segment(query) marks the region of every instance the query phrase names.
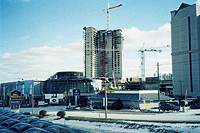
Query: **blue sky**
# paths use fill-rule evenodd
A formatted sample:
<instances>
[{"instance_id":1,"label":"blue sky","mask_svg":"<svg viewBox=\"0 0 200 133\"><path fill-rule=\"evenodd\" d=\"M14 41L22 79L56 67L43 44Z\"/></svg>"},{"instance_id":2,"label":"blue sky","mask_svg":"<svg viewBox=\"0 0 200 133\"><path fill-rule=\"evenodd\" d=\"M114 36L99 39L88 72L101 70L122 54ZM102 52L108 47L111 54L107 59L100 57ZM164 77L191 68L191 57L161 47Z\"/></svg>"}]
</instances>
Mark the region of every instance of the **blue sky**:
<instances>
[{"instance_id":1,"label":"blue sky","mask_svg":"<svg viewBox=\"0 0 200 133\"><path fill-rule=\"evenodd\" d=\"M33 79L44 80L46 79L58 71L70 71L72 70L83 71L83 26L94 27L100 30L106 29L106 12L101 12L84 16L81 15L107 8L107 3L110 2L110 7L118 5L122 3L122 7L110 10L110 29L122 29L125 40L124 43L124 77L137 77L140 70L140 55L137 51L142 47L143 42L145 42L145 48L156 47L162 47L170 44L170 11L177 10L182 3L195 4L198 0L141 0L61 0L1 0L1 9L0 52L0 82L14 81L20 78L27 79ZM154 53L147 54L146 65L147 76L152 76L156 72L155 64L158 61L164 64L171 64L170 48L163 48L163 54ZM161 69L161 73L171 73L171 66L169 65L165 68Z\"/></svg>"}]
</instances>

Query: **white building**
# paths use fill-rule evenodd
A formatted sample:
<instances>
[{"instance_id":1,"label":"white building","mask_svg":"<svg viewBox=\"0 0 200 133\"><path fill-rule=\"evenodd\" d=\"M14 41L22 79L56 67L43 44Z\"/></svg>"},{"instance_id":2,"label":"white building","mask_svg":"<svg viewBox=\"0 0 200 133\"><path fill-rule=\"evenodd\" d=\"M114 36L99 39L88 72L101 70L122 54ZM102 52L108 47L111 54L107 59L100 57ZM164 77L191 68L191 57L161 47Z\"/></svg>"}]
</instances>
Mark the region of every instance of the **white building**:
<instances>
[{"instance_id":1,"label":"white building","mask_svg":"<svg viewBox=\"0 0 200 133\"><path fill-rule=\"evenodd\" d=\"M163 94L162 93L158 94L158 90L145 90L129 91L125 91L121 90L119 91L114 91L110 93L107 93L107 103L108 107L111 107L113 103L119 100L119 98L122 102L124 106L124 108L130 109L148 109L158 107L159 103L159 102L163 101L167 101L175 99ZM102 108L103 106L103 100L102 100L105 96L105 92L103 93L98 93L94 95L91 96L92 104L93 107L96 108Z\"/></svg>"},{"instance_id":2,"label":"white building","mask_svg":"<svg viewBox=\"0 0 200 133\"><path fill-rule=\"evenodd\" d=\"M94 78L95 76L95 52L96 36L97 31L96 29L92 27L87 27L89 28L84 27L85 33L85 60L84 58L85 62L84 61L85 65L85 76L88 78Z\"/></svg>"},{"instance_id":3,"label":"white building","mask_svg":"<svg viewBox=\"0 0 200 133\"><path fill-rule=\"evenodd\" d=\"M187 96L190 97L196 97L200 96L200 5L198 4L189 5L184 3L182 3L178 10L171 11L171 31L172 53L172 63L173 79L173 83L174 87L173 92L174 96L185 96L187 89Z\"/></svg>"}]
</instances>

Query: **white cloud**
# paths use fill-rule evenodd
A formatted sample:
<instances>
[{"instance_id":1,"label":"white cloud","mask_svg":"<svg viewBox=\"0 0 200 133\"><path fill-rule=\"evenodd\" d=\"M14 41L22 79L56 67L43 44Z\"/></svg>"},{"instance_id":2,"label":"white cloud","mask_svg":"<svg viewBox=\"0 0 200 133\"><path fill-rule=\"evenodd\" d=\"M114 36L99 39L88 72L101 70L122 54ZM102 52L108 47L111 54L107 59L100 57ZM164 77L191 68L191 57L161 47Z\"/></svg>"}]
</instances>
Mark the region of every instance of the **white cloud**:
<instances>
[{"instance_id":1,"label":"white cloud","mask_svg":"<svg viewBox=\"0 0 200 133\"><path fill-rule=\"evenodd\" d=\"M141 75L141 70L140 66L141 60L140 53L137 51L142 48L144 42L146 43L145 44L144 48L148 49L149 48L160 49L164 51L160 53L158 52L145 52L145 75L148 76L153 76L157 69L156 66L157 61L161 64L160 69L160 73L171 73L171 56L170 47L166 47L167 45L171 45L171 36L170 23L167 23L160 27L156 30L146 31L139 30L138 28L134 27L130 29L124 29L123 31L123 35L125 39L124 44L124 70L123 68L124 77L137 77Z\"/></svg>"},{"instance_id":2,"label":"white cloud","mask_svg":"<svg viewBox=\"0 0 200 133\"><path fill-rule=\"evenodd\" d=\"M26 41L25 40L29 39L29 37L31 36L28 35L20 37L20 40Z\"/></svg>"},{"instance_id":3,"label":"white cloud","mask_svg":"<svg viewBox=\"0 0 200 133\"><path fill-rule=\"evenodd\" d=\"M170 37L170 23L168 23L158 28L158 30L144 31L139 30L138 28L134 27L130 29L124 29L123 31L123 35L125 39L126 47L124 48L131 49L136 49L141 48L144 42L145 42L146 47L156 47L165 46L171 44Z\"/></svg>"},{"instance_id":4,"label":"white cloud","mask_svg":"<svg viewBox=\"0 0 200 133\"><path fill-rule=\"evenodd\" d=\"M83 71L84 67L84 58L83 41L78 43L72 43L60 46L49 47L47 46L40 47L36 47L16 53L6 53L0 56L0 76L1 74L0 81L2 82L15 81L19 78L22 78L26 80L31 79L45 80L51 76L55 73L59 71ZM168 23L155 30L149 31L142 31L135 27L128 29L123 29L123 35L125 39L124 43L123 60L123 73L124 77L137 77L141 75L140 64L140 54L138 51L142 46L145 41L145 48L157 47L166 46L171 44L170 40L170 24ZM162 49L163 51L162 53L154 52L145 52L146 76L153 76L157 69L156 66L157 60L160 64L160 73L171 73L171 59L170 48L154 48L157 49ZM61 40L65 37L58 35L55 41ZM25 36L21 39L28 39L30 36Z\"/></svg>"},{"instance_id":5,"label":"white cloud","mask_svg":"<svg viewBox=\"0 0 200 133\"><path fill-rule=\"evenodd\" d=\"M0 56L0 69L2 70L0 74L4 76L1 76L0 79L1 82L14 81L18 79L16 78L22 78L26 80L29 79L39 79L44 80L48 78L58 71L83 71L83 43L81 42L79 43L73 43L66 45L62 46L48 47L47 46L41 47L35 47L28 50L21 51L17 53L6 53ZM77 49L73 46L78 46L79 48Z\"/></svg>"},{"instance_id":6,"label":"white cloud","mask_svg":"<svg viewBox=\"0 0 200 133\"><path fill-rule=\"evenodd\" d=\"M200 4L200 0L197 0L197 3Z\"/></svg>"}]
</instances>

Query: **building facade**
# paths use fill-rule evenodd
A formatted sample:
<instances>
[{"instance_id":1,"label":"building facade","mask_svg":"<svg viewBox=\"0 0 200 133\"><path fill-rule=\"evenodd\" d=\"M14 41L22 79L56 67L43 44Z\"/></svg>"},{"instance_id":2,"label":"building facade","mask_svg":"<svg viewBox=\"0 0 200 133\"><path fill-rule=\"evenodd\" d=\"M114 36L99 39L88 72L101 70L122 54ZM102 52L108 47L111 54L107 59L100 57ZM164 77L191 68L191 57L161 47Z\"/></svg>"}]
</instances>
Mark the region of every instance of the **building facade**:
<instances>
[{"instance_id":1,"label":"building facade","mask_svg":"<svg viewBox=\"0 0 200 133\"><path fill-rule=\"evenodd\" d=\"M187 93L187 97L192 97L196 98L200 96L200 5L198 4L189 5L184 3L182 3L178 10L172 11L171 12L171 30L172 56L172 60L173 82L174 87L173 91L173 95L176 96L182 97L186 95Z\"/></svg>"},{"instance_id":2,"label":"building facade","mask_svg":"<svg viewBox=\"0 0 200 133\"><path fill-rule=\"evenodd\" d=\"M94 90L92 85L91 84L92 80L88 79L89 78L84 78L83 73L84 72L65 71L67 72L58 72L56 73L50 78L46 80L44 85L43 92L46 94L58 94L56 93L65 94L69 94L71 90L75 89L79 89L80 91L80 93L86 93L93 92Z\"/></svg>"},{"instance_id":3,"label":"building facade","mask_svg":"<svg viewBox=\"0 0 200 133\"><path fill-rule=\"evenodd\" d=\"M104 30L96 30L95 28L91 27L84 27L85 35L85 76L88 78L112 77L114 76L117 80L122 78L122 55L123 43L122 30L118 29L119 30L108 30L110 31Z\"/></svg>"},{"instance_id":4,"label":"building facade","mask_svg":"<svg viewBox=\"0 0 200 133\"><path fill-rule=\"evenodd\" d=\"M85 57L84 62L85 76L88 78L94 78L95 76L96 67L95 66L95 58L96 56L95 51L96 39L97 29L96 29L92 27L87 27L89 28L84 27L85 33L85 53L84 51L85 56L83 57Z\"/></svg>"},{"instance_id":5,"label":"building facade","mask_svg":"<svg viewBox=\"0 0 200 133\"><path fill-rule=\"evenodd\" d=\"M122 102L124 106L123 108L130 109L146 109L158 107L159 103L159 102L164 101L172 100L175 98L172 98L161 93L160 94L158 98L158 90L139 90L131 91L133 90L127 91L127 90L125 91L121 90L119 91L115 91L112 93L107 93L107 104L108 108L112 107L113 103L120 99ZM103 108L103 100L101 100L105 97L105 93L99 93L91 96L92 104L93 108Z\"/></svg>"},{"instance_id":6,"label":"building facade","mask_svg":"<svg viewBox=\"0 0 200 133\"><path fill-rule=\"evenodd\" d=\"M36 101L43 98L43 87L44 83L43 81L31 80L22 80L20 81L13 82L1 83L0 90L0 103L4 105L2 106L9 106L10 104L10 92L14 90L19 90L21 93L21 104L32 104L32 95L35 101Z\"/></svg>"},{"instance_id":7,"label":"building facade","mask_svg":"<svg viewBox=\"0 0 200 133\"><path fill-rule=\"evenodd\" d=\"M83 72L69 71L66 71L62 72L58 72L56 73L48 79L45 82L44 86L43 91L45 95L45 102L52 104L63 104L74 105L76 100L73 93L73 90L78 90L80 91L80 95L77 97L79 97L77 101L79 101L79 104L81 104L81 99L87 99L87 97L94 94L94 88L92 84L92 80L83 76Z\"/></svg>"},{"instance_id":8,"label":"building facade","mask_svg":"<svg viewBox=\"0 0 200 133\"><path fill-rule=\"evenodd\" d=\"M65 71L63 72L58 72L56 73L48 79L44 81L30 80L22 80L14 82L1 83L0 86L0 106L9 106L10 104L10 92L14 90L17 90L21 92L21 102L22 106L25 105L32 105L34 99L34 102L38 103L38 101L45 101L45 103L52 104L64 104L64 101L69 99L71 96L71 103L74 104L73 102L74 102L73 90L78 89L80 90L79 102L80 100L94 94L95 93L92 80L83 76L83 72L69 71ZM100 85L96 85L95 88L100 88Z\"/></svg>"}]
</instances>

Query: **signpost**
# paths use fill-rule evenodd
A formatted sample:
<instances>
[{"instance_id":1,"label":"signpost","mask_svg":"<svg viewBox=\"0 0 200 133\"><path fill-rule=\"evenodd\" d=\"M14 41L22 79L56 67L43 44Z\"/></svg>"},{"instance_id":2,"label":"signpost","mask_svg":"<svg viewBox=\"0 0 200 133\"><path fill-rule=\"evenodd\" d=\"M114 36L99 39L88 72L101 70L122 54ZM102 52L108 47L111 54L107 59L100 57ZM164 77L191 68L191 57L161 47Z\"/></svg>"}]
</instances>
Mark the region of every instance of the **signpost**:
<instances>
[{"instance_id":1,"label":"signpost","mask_svg":"<svg viewBox=\"0 0 200 133\"><path fill-rule=\"evenodd\" d=\"M80 89L73 89L73 96L75 96L75 106L77 106L77 96L80 96Z\"/></svg>"},{"instance_id":2,"label":"signpost","mask_svg":"<svg viewBox=\"0 0 200 133\"><path fill-rule=\"evenodd\" d=\"M80 89L73 89L73 96L80 96Z\"/></svg>"},{"instance_id":3,"label":"signpost","mask_svg":"<svg viewBox=\"0 0 200 133\"><path fill-rule=\"evenodd\" d=\"M10 100L11 110L12 110L16 112L20 112L19 109L20 109L21 99L21 92L18 90L14 90L10 92Z\"/></svg>"}]
</instances>

